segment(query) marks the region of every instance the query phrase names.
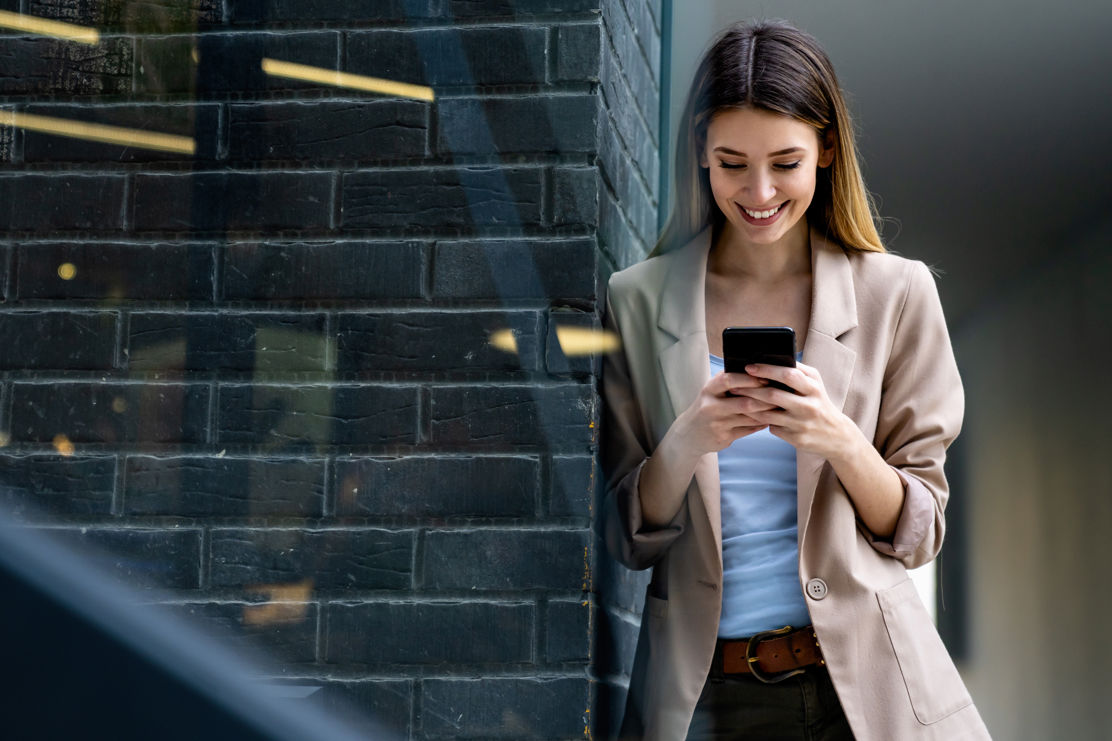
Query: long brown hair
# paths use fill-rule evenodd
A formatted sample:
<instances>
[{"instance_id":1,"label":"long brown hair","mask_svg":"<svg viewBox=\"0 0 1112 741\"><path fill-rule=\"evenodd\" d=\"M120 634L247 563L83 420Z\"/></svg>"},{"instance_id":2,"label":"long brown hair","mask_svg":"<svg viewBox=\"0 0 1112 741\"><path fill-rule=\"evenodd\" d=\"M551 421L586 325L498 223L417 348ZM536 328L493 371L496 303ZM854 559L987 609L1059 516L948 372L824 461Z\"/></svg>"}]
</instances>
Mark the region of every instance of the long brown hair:
<instances>
[{"instance_id":1,"label":"long brown hair","mask_svg":"<svg viewBox=\"0 0 1112 741\"><path fill-rule=\"evenodd\" d=\"M660 254L683 245L710 224L717 230L725 219L712 198L708 172L699 165L699 155L705 145L708 123L718 111L750 107L786 115L810 125L824 138L834 138L834 160L830 166L819 170L815 193L807 214L810 225L847 248L865 251L885 252L877 231L875 209L862 179L850 116L830 60L813 37L781 21L759 21L734 25L721 34L701 60L679 126L674 173L675 207L652 255Z\"/></svg>"}]
</instances>

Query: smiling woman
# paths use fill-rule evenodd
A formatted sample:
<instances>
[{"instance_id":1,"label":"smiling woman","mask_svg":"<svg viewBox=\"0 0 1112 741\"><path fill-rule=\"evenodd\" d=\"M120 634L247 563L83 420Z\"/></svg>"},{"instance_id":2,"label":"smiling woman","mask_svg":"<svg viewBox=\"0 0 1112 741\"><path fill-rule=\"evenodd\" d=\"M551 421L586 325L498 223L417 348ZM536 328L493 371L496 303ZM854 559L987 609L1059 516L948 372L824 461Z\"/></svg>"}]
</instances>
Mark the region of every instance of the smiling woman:
<instances>
[{"instance_id":1,"label":"smiling woman","mask_svg":"<svg viewBox=\"0 0 1112 741\"><path fill-rule=\"evenodd\" d=\"M987 731L905 571L934 559L941 546L948 489L943 470L946 449L961 427L962 387L933 280L923 264L884 253L857 163L850 120L830 62L813 38L783 23L732 26L713 45L699 67L678 136L675 213L650 259L611 276L606 324L621 337L621 351L607 355L603 370L604 419L602 457L607 483L604 530L611 553L632 569L653 567L623 727L625 737L660 739L806 738L841 739L988 738ZM802 359L795 368L753 363L742 373L722 372L722 335L731 326L790 326L801 343Z\"/></svg>"}]
</instances>

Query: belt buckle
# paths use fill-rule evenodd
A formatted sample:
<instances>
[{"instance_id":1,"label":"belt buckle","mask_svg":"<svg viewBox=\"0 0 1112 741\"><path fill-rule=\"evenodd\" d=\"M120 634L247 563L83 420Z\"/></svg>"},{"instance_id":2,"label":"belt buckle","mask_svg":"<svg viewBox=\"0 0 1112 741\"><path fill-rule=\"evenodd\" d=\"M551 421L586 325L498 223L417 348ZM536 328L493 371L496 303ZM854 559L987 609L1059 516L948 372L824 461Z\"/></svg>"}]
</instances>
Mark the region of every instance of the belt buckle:
<instances>
[{"instance_id":1,"label":"belt buckle","mask_svg":"<svg viewBox=\"0 0 1112 741\"><path fill-rule=\"evenodd\" d=\"M758 644L767 638L786 635L792 631L792 626L785 626L778 629L760 632L750 638L746 647L746 660L752 675L761 682L767 684L772 684L780 682L790 677L803 673L805 669L801 667L773 674L766 673L759 668L759 660L756 654Z\"/></svg>"}]
</instances>

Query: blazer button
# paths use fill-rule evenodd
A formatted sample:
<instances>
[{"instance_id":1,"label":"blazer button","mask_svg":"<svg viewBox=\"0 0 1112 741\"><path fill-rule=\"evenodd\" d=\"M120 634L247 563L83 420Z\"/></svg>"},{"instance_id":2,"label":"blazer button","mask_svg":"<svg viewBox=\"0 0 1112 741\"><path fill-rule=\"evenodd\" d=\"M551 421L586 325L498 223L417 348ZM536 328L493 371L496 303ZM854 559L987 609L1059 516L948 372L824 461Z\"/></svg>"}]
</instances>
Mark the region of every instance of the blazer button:
<instances>
[{"instance_id":1,"label":"blazer button","mask_svg":"<svg viewBox=\"0 0 1112 741\"><path fill-rule=\"evenodd\" d=\"M827 584L821 578L812 578L807 583L806 588L806 592L809 597L815 600L822 600L827 596L828 590Z\"/></svg>"}]
</instances>

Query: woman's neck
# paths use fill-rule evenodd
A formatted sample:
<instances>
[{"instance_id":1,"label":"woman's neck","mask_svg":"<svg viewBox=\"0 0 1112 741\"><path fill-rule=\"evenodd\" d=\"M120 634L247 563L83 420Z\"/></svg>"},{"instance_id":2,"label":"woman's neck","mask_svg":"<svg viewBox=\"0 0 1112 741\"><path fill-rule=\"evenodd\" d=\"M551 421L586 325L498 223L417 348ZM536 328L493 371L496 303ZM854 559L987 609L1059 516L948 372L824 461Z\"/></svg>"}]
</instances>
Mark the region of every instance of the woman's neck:
<instances>
[{"instance_id":1,"label":"woman's neck","mask_svg":"<svg viewBox=\"0 0 1112 741\"><path fill-rule=\"evenodd\" d=\"M809 231L805 221L801 220L796 226L778 242L771 244L756 244L742 239L736 230L727 222L716 238L708 258L708 271L717 276L729 278L742 278L767 283L774 283L787 278L811 271L811 261Z\"/></svg>"}]
</instances>

